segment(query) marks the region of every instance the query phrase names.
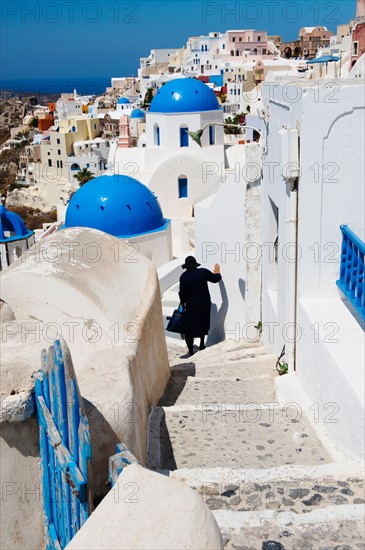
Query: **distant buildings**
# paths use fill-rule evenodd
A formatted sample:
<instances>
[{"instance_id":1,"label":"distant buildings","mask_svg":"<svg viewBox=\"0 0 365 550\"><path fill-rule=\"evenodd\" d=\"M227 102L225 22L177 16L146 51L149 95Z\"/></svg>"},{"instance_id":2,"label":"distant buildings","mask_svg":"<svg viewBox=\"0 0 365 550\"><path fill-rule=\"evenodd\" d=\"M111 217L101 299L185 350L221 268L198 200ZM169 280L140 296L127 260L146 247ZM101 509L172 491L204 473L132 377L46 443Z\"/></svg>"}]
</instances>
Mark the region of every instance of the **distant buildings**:
<instances>
[{"instance_id":1,"label":"distant buildings","mask_svg":"<svg viewBox=\"0 0 365 550\"><path fill-rule=\"evenodd\" d=\"M315 57L318 51L323 48L329 47L331 42L330 40L333 35L333 32L328 30L325 26L318 26L314 27L302 27L299 32L297 41L285 42L281 44L281 52L284 57L288 58L311 58Z\"/></svg>"},{"instance_id":2,"label":"distant buildings","mask_svg":"<svg viewBox=\"0 0 365 550\"><path fill-rule=\"evenodd\" d=\"M21 217L17 214L6 209L2 202L0 205L0 271L8 267L13 263L27 250L35 243L34 231L27 229Z\"/></svg>"}]
</instances>

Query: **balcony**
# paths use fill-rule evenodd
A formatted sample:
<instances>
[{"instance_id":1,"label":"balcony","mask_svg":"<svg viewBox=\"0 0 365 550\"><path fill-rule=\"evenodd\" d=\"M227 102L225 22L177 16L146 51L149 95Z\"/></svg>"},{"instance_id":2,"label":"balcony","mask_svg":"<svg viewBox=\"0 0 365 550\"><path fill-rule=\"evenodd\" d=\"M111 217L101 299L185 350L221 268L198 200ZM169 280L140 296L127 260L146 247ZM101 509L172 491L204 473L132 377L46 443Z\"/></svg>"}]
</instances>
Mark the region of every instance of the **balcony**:
<instances>
[{"instance_id":1,"label":"balcony","mask_svg":"<svg viewBox=\"0 0 365 550\"><path fill-rule=\"evenodd\" d=\"M343 225L341 228L343 240L342 241L340 272L340 279L336 281L337 285L359 315L364 322L365 320L365 303L364 280L364 266L365 244L356 234L351 231L347 225Z\"/></svg>"}]
</instances>

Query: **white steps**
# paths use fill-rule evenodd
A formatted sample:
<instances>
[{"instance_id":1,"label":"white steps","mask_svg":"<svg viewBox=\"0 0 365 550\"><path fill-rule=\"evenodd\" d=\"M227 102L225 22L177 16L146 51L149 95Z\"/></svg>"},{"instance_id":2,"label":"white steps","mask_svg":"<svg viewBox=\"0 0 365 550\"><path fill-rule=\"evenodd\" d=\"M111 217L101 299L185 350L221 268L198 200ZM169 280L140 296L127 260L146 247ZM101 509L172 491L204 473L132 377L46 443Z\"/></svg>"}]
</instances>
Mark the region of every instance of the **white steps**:
<instances>
[{"instance_id":1,"label":"white steps","mask_svg":"<svg viewBox=\"0 0 365 550\"><path fill-rule=\"evenodd\" d=\"M169 346L171 378L165 394L150 414L148 461L149 467L182 481L195 490L213 512L220 527L226 548L240 550L358 550L365 548L359 521L363 515L364 491L363 464L358 462L334 463L334 458L321 441L307 417L297 408L278 403L274 393L276 357L268 354L259 342L223 342L186 358L181 355L185 350L171 339Z\"/></svg>"},{"instance_id":2,"label":"white steps","mask_svg":"<svg viewBox=\"0 0 365 550\"><path fill-rule=\"evenodd\" d=\"M213 512L222 533L225 549L258 550L352 550L364 548L363 527L363 505L348 505L346 506L330 506L299 515L295 513L266 510L259 513L253 512L235 512L218 510ZM269 541L277 543L269 545Z\"/></svg>"}]
</instances>

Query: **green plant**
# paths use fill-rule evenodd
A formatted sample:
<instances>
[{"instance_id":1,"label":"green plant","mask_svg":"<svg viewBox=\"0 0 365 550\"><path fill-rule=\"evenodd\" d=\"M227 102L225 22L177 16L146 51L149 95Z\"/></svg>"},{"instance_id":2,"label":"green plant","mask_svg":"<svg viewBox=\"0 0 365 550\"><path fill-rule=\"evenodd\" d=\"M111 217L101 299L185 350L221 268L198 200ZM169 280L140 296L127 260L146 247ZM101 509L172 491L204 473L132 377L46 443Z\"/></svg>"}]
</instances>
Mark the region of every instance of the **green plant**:
<instances>
[{"instance_id":1,"label":"green plant","mask_svg":"<svg viewBox=\"0 0 365 550\"><path fill-rule=\"evenodd\" d=\"M256 328L259 334L260 337L262 333L262 322L260 321L258 321L257 325L254 326L254 328Z\"/></svg>"},{"instance_id":2,"label":"green plant","mask_svg":"<svg viewBox=\"0 0 365 550\"><path fill-rule=\"evenodd\" d=\"M225 120L225 124L229 125L230 124L237 125L244 124L245 122L246 113L240 112L242 113L237 113L233 118L229 117ZM223 131L227 134L232 134L237 135L242 133L242 129L238 125L237 127L231 126L225 126Z\"/></svg>"},{"instance_id":3,"label":"green plant","mask_svg":"<svg viewBox=\"0 0 365 550\"><path fill-rule=\"evenodd\" d=\"M148 106L151 104L153 97L153 92L152 88L148 88L145 95L144 102L144 106Z\"/></svg>"},{"instance_id":4,"label":"green plant","mask_svg":"<svg viewBox=\"0 0 365 550\"><path fill-rule=\"evenodd\" d=\"M84 185L85 184L89 181L95 178L94 174L85 167L85 168L82 169L76 174L74 176L77 180L78 181L80 186Z\"/></svg>"},{"instance_id":5,"label":"green plant","mask_svg":"<svg viewBox=\"0 0 365 550\"><path fill-rule=\"evenodd\" d=\"M285 362L279 362L277 365L277 370L279 374L279 375L283 375L288 373L288 364Z\"/></svg>"}]
</instances>

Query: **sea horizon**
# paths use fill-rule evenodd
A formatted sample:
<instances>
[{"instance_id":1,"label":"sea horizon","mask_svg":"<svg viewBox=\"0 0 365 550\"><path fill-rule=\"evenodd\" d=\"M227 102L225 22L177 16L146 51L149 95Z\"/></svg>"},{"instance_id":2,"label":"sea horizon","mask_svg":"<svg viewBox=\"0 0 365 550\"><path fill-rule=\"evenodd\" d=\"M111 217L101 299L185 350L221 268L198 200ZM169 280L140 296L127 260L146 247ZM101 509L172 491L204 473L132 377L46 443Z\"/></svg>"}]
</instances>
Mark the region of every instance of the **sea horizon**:
<instances>
[{"instance_id":1,"label":"sea horizon","mask_svg":"<svg viewBox=\"0 0 365 550\"><path fill-rule=\"evenodd\" d=\"M49 95L61 93L72 93L76 88L78 95L100 95L104 93L106 88L111 86L111 76L101 76L99 77L72 77L26 78L1 79L0 84L0 89L14 92L19 94L24 93L33 93L36 95Z\"/></svg>"}]
</instances>

